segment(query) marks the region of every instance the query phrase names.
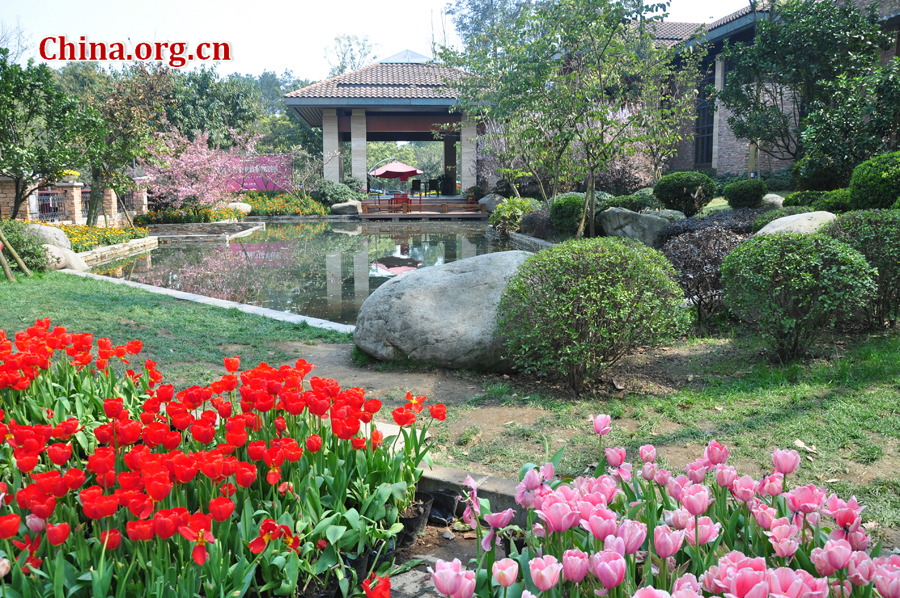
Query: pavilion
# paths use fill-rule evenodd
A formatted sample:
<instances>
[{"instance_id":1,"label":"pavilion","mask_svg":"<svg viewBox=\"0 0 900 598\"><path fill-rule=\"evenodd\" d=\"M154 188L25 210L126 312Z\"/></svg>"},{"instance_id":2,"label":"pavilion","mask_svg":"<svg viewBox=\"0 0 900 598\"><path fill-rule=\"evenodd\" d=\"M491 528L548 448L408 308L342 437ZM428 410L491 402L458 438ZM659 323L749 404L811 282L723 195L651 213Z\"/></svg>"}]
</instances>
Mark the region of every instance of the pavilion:
<instances>
[{"instance_id":1,"label":"pavilion","mask_svg":"<svg viewBox=\"0 0 900 598\"><path fill-rule=\"evenodd\" d=\"M366 141L437 141L443 138L445 177L441 195L454 195L458 167L462 190L476 185L476 144L477 130L474 123L461 122L461 114L449 112L456 102L455 91L445 85L445 80L461 76L461 71L429 62L426 56L407 50L358 70L285 94L286 105L312 127L321 127L323 132L324 178L339 182L341 177L341 142L351 142L351 175L365 182L367 171ZM455 142L461 141L461 164L457 165ZM445 125L455 125L451 131L444 131Z\"/></svg>"}]
</instances>

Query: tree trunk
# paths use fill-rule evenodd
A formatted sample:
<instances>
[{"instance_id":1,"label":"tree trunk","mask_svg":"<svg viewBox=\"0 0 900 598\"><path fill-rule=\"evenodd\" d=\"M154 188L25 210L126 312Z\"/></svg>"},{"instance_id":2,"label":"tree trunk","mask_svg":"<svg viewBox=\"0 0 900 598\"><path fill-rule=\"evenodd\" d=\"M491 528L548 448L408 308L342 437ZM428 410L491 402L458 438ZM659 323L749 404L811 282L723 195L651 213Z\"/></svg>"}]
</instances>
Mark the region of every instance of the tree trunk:
<instances>
[{"instance_id":1,"label":"tree trunk","mask_svg":"<svg viewBox=\"0 0 900 598\"><path fill-rule=\"evenodd\" d=\"M590 176L588 184L589 210L590 224L590 237L595 238L595 212L596 208L595 201L595 178L593 168L590 171Z\"/></svg>"},{"instance_id":2,"label":"tree trunk","mask_svg":"<svg viewBox=\"0 0 900 598\"><path fill-rule=\"evenodd\" d=\"M91 165L91 190L89 200L89 208L87 220L87 224L91 226L96 226L102 204L102 194L101 179L102 171L99 165Z\"/></svg>"},{"instance_id":3,"label":"tree trunk","mask_svg":"<svg viewBox=\"0 0 900 598\"><path fill-rule=\"evenodd\" d=\"M11 219L16 219L21 206L27 198L24 192L27 186L21 179L15 179L15 193L13 205L13 209L11 215Z\"/></svg>"}]
</instances>

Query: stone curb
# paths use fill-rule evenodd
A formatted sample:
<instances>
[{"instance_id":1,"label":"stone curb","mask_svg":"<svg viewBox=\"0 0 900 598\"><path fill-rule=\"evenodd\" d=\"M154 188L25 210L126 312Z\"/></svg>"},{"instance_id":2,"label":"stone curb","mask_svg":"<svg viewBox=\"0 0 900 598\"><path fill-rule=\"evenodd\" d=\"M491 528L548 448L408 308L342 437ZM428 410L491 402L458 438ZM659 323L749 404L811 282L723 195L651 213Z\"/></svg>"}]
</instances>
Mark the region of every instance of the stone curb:
<instances>
[{"instance_id":1,"label":"stone curb","mask_svg":"<svg viewBox=\"0 0 900 598\"><path fill-rule=\"evenodd\" d=\"M195 302L222 308L232 308L243 312L281 321L296 323L305 323L313 327L348 333L352 333L356 327L325 320L245 304L198 295L121 279L116 279L85 272L80 272L69 269L63 269L58 272L104 281L114 284L120 284L137 288L154 293L165 295L178 299Z\"/></svg>"},{"instance_id":2,"label":"stone curb","mask_svg":"<svg viewBox=\"0 0 900 598\"><path fill-rule=\"evenodd\" d=\"M124 258L150 251L158 246L158 239L154 236L148 236L148 237L130 240L126 242L97 248L75 254L79 257L90 267L96 266L106 262Z\"/></svg>"},{"instance_id":3,"label":"stone curb","mask_svg":"<svg viewBox=\"0 0 900 598\"><path fill-rule=\"evenodd\" d=\"M463 483L467 475L471 475L476 484L479 498L485 498L490 501L491 511L495 513L511 508L516 511L511 523L524 528L527 523L525 511L515 503L515 498L517 482L502 478L481 474L474 474L463 470L436 465L429 468L423 464L424 471L417 488L422 491L427 492L442 489L456 490L462 496L466 495Z\"/></svg>"}]
</instances>

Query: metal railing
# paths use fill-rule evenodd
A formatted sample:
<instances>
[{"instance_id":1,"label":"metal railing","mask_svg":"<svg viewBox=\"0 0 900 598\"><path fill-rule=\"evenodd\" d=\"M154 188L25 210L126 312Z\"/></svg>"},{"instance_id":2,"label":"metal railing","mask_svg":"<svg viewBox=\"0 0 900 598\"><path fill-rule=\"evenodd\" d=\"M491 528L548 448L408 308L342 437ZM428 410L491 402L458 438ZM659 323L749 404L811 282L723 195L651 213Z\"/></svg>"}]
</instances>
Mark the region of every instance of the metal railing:
<instances>
[{"instance_id":1,"label":"metal railing","mask_svg":"<svg viewBox=\"0 0 900 598\"><path fill-rule=\"evenodd\" d=\"M65 193L61 191L44 190L38 192L38 210L37 219L42 222L56 222L66 220L67 216L65 206Z\"/></svg>"},{"instance_id":2,"label":"metal railing","mask_svg":"<svg viewBox=\"0 0 900 598\"><path fill-rule=\"evenodd\" d=\"M90 195L90 188L86 187L81 190L81 205L82 219L87 219L89 211Z\"/></svg>"}]
</instances>

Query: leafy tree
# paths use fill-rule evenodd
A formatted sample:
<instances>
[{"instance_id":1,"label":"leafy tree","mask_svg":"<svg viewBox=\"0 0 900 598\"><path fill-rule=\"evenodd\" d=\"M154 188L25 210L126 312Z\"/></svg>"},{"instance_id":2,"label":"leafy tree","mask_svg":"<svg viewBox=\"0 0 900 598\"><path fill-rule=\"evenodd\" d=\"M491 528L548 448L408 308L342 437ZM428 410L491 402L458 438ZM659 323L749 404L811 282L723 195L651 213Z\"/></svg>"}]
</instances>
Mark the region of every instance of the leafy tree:
<instances>
[{"instance_id":1,"label":"leafy tree","mask_svg":"<svg viewBox=\"0 0 900 598\"><path fill-rule=\"evenodd\" d=\"M0 175L14 180L15 194L12 213L4 216L16 218L22 205L30 194L40 187L54 184L62 178L62 171L78 163L81 153L81 140L87 128L87 123L76 102L67 96L53 84L53 72L45 65L35 65L31 60L24 68L10 60L8 50L0 47Z\"/></svg>"},{"instance_id":2,"label":"leafy tree","mask_svg":"<svg viewBox=\"0 0 900 598\"><path fill-rule=\"evenodd\" d=\"M713 98L731 112L728 123L736 136L758 144L761 151L775 158L796 160L803 155L802 134L805 116L814 103L833 104L833 91L826 82L866 71L879 61L879 49L886 49L890 40L878 24L874 6L865 14L850 2L840 4L810 0L787 0L776 3L768 18L759 18L754 43L739 43L724 47L721 56L730 65L724 89L718 92L711 90Z\"/></svg>"},{"instance_id":3,"label":"leafy tree","mask_svg":"<svg viewBox=\"0 0 900 598\"><path fill-rule=\"evenodd\" d=\"M529 0L454 0L453 4L448 4L446 11L452 18L455 30L467 48L471 49L476 47L494 49L494 34L502 28L515 30L516 23L524 8L529 4Z\"/></svg>"},{"instance_id":4,"label":"leafy tree","mask_svg":"<svg viewBox=\"0 0 900 598\"><path fill-rule=\"evenodd\" d=\"M343 34L334 37L334 44L325 49L325 57L331 67L327 78L333 77L357 70L373 62L378 45L371 43L366 35L362 36Z\"/></svg>"},{"instance_id":5,"label":"leafy tree","mask_svg":"<svg viewBox=\"0 0 900 598\"><path fill-rule=\"evenodd\" d=\"M197 133L192 140L176 130L160 136L160 142L147 147L147 157L143 162L145 172L150 179L156 195L162 198L167 206L179 208L186 204L191 205L212 205L228 197L228 185L229 177L227 172L231 157L229 153L219 149L210 147L206 132Z\"/></svg>"},{"instance_id":6,"label":"leafy tree","mask_svg":"<svg viewBox=\"0 0 900 598\"><path fill-rule=\"evenodd\" d=\"M9 61L18 63L30 47L30 37L22 26L18 16L14 25L6 22L0 21L0 48L6 48L9 52Z\"/></svg>"},{"instance_id":7,"label":"leafy tree","mask_svg":"<svg viewBox=\"0 0 900 598\"><path fill-rule=\"evenodd\" d=\"M269 70L256 77L245 75L241 78L256 86L264 113L257 125L257 129L261 136L256 148L262 153L292 153L299 147L313 156L322 156L322 135L320 129L311 127L285 106L284 94L310 85L312 81L296 78L291 71L286 70L280 77Z\"/></svg>"}]
</instances>

